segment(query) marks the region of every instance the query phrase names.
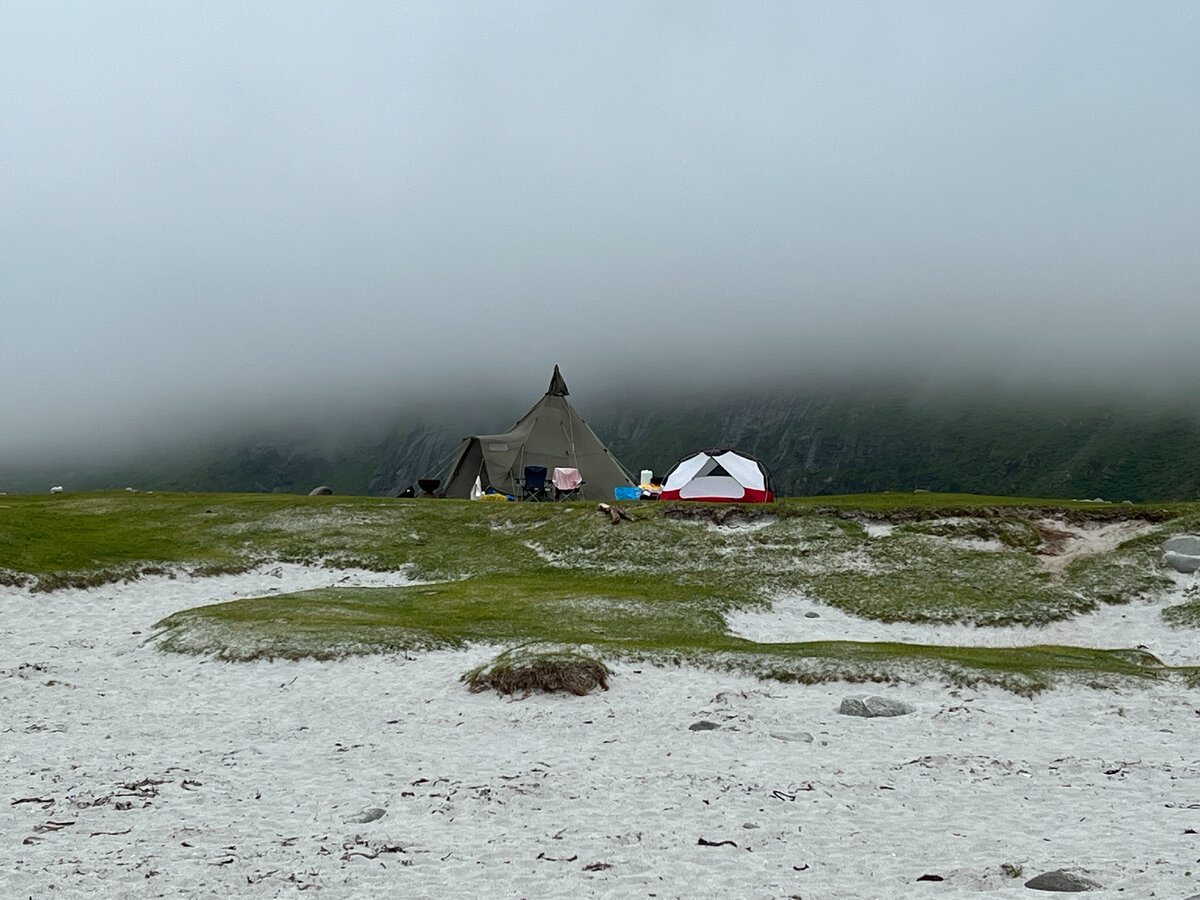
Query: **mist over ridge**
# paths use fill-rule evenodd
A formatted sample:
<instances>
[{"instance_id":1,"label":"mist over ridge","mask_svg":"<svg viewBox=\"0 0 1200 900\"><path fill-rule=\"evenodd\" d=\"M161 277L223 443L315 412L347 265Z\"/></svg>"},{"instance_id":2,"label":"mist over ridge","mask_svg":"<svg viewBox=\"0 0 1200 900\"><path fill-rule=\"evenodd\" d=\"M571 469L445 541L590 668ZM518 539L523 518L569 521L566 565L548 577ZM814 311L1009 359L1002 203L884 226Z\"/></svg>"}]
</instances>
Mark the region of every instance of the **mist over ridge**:
<instances>
[{"instance_id":1,"label":"mist over ridge","mask_svg":"<svg viewBox=\"0 0 1200 900\"><path fill-rule=\"evenodd\" d=\"M0 136L0 310L0 480L15 466L63 459L92 464L246 441L306 439L324 454L436 421L463 431L505 427L538 396L556 361L589 419L611 405L659 412L679 402L745 396L1041 397L1050 392L1130 406L1176 402L1200 385L1193 334L1200 265L1200 117L1200 19L1191 3L1017 2L987 8L938 3L882 9L840 4L662 7L620 2L583 10L549 3L483 9L454 2L192 8L129 0L100 6L71 1L48 10L10 10L0 37L0 115L21 125Z\"/></svg>"},{"instance_id":2,"label":"mist over ridge","mask_svg":"<svg viewBox=\"0 0 1200 900\"><path fill-rule=\"evenodd\" d=\"M1105 372L1052 380L1031 371L1001 373L972 366L931 375L908 365L899 369L883 360L846 361L836 368L791 363L796 374L786 375L763 354L724 351L705 360L685 359L671 365L666 359L627 364L587 376L589 366L572 367L570 352L546 354L549 361L529 375L501 380L495 375L442 375L416 389L410 383L366 383L353 387L312 387L310 395L282 394L268 398L235 397L226 402L200 398L127 413L120 430L84 420L78 438L37 444L35 435L22 440L11 434L0 450L0 468L50 460L66 463L121 464L140 456L173 453L190 446L217 446L248 442L302 442L329 452L347 444L380 441L416 427L430 427L457 435L502 431L515 422L544 391L554 364L560 363L574 403L585 418L608 421L621 416L649 416L741 406L819 402L852 404L866 399L889 406L954 409L963 406L1036 410L1105 410L1118 415L1169 413L1187 415L1194 411L1191 389L1200 379L1182 367L1172 372Z\"/></svg>"},{"instance_id":3,"label":"mist over ridge","mask_svg":"<svg viewBox=\"0 0 1200 900\"><path fill-rule=\"evenodd\" d=\"M1155 502L1200 499L1200 414L1179 396L1131 389L1120 392L1051 385L990 387L938 381L805 380L800 383L725 380L679 387L667 398L664 385L617 383L606 389L573 386L568 375L572 403L632 475L647 467L662 474L682 455L698 448L733 444L765 461L782 496L914 490ZM372 412L324 406L278 411L270 418L224 422L220 428L199 428L119 450L77 453L0 466L0 490L44 492L52 482L74 490L118 489L305 493L322 483L340 494L398 495L421 478L442 475L463 435L506 431L546 391L547 374L526 395L448 390L445 399L406 404L396 398Z\"/></svg>"}]
</instances>

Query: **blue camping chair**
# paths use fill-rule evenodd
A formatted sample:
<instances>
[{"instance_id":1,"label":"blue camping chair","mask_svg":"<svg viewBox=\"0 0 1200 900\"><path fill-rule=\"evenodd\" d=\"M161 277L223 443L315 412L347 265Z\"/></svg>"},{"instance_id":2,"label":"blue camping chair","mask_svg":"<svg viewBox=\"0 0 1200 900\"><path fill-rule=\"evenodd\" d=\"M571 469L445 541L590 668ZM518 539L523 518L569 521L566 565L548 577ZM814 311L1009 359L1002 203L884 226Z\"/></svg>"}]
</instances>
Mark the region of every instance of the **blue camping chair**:
<instances>
[{"instance_id":1,"label":"blue camping chair","mask_svg":"<svg viewBox=\"0 0 1200 900\"><path fill-rule=\"evenodd\" d=\"M547 499L547 486L546 482L547 468L543 466L527 466L524 470L521 498L524 501L543 501Z\"/></svg>"}]
</instances>

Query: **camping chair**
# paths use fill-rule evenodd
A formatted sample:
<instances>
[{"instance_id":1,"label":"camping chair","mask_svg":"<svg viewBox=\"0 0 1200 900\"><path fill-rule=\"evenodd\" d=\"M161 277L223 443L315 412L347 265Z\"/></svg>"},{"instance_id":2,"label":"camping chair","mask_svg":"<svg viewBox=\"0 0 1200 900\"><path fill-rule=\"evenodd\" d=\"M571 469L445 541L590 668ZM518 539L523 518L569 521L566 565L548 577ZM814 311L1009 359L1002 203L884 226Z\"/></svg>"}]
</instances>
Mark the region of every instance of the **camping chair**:
<instances>
[{"instance_id":1,"label":"camping chair","mask_svg":"<svg viewBox=\"0 0 1200 900\"><path fill-rule=\"evenodd\" d=\"M555 490L555 499L560 501L567 500L579 499L579 494L584 482L578 469L572 468L555 468L552 475L552 480Z\"/></svg>"},{"instance_id":2,"label":"camping chair","mask_svg":"<svg viewBox=\"0 0 1200 900\"><path fill-rule=\"evenodd\" d=\"M547 489L546 482L547 468L543 466L527 466L524 470L521 499L527 501L543 501L547 499Z\"/></svg>"}]
</instances>

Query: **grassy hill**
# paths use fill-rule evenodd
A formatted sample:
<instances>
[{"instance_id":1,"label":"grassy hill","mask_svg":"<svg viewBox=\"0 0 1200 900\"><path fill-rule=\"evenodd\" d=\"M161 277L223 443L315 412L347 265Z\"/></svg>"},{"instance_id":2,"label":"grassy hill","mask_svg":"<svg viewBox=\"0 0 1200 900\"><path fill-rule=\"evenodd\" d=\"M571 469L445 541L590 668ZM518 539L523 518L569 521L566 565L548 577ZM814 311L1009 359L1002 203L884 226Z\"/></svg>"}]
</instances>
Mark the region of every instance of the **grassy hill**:
<instances>
[{"instance_id":1,"label":"grassy hill","mask_svg":"<svg viewBox=\"0 0 1200 900\"><path fill-rule=\"evenodd\" d=\"M933 675L957 682L991 681L1019 691L1036 691L1067 675L1102 685L1113 678L1193 680L1195 671L1170 669L1141 649L1043 646L984 648L831 641L760 644L729 633L724 616L738 609L759 608L792 591L857 617L896 622L1038 625L1086 614L1103 606L1159 596L1172 585L1160 560L1162 538L1200 526L1200 509L1192 504L1148 507L933 494L899 494L798 500L757 507L641 503L630 506L632 519L615 526L590 503L526 504L253 494L143 494L124 492L6 497L0 505L0 583L43 593L52 605L56 589L151 576L234 573L277 561L406 572L416 583L400 587L337 587L181 610L160 623L162 648L241 660L266 656L336 658L351 653L387 652L480 643L527 650L738 668L779 680L892 679ZM1120 521L1138 524L1137 537L1052 570L1044 562L1064 521L1081 527ZM1167 610L1179 628L1200 624L1191 602ZM870 534L869 524L890 523L886 535Z\"/></svg>"}]
</instances>

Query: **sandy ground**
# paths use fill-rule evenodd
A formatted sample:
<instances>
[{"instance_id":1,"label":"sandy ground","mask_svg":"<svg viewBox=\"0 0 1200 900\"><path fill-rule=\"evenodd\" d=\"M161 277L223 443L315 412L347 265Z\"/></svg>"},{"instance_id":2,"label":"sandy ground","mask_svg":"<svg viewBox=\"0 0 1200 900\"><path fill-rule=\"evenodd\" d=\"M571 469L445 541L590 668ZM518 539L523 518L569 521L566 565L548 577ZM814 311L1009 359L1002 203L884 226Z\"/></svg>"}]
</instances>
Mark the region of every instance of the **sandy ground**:
<instances>
[{"instance_id":1,"label":"sandy ground","mask_svg":"<svg viewBox=\"0 0 1200 900\"><path fill-rule=\"evenodd\" d=\"M0 592L1 897L105 896L749 897L858 898L1031 897L1023 882L1044 870L1073 867L1126 897L1186 898L1200 890L1200 693L1169 685L1108 693L1066 686L1028 700L996 689L953 690L934 683L894 688L783 685L698 670L619 666L610 691L586 697L535 696L519 701L465 691L458 675L497 652L494 648L329 662L229 664L161 653L145 643L156 620L178 609L213 601L337 582L382 583L380 576L279 567L250 575L199 580L157 578L99 589L32 596L12 588ZM1125 608L1075 623L1076 642L1120 646L1145 643L1171 661L1200 660L1188 637L1155 624L1156 610ZM823 610L814 621L802 596L765 615L738 617L737 629L752 636L870 636L877 627ZM908 701L917 712L888 720L839 716L840 699L868 692ZM721 725L717 730L690 731L700 719ZM972 637L945 630L946 641Z\"/></svg>"}]
</instances>

